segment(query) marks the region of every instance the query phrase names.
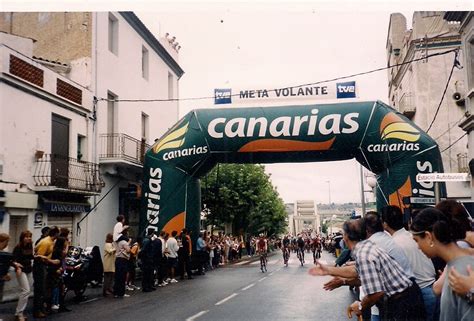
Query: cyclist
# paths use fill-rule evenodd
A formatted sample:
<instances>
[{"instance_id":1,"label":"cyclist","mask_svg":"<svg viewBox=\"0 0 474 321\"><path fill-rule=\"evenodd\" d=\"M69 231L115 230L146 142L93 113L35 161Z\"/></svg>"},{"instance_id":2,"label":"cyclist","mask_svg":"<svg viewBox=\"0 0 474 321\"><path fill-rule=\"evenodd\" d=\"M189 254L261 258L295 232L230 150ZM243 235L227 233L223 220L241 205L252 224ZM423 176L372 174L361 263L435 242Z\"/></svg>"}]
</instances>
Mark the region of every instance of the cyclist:
<instances>
[{"instance_id":1,"label":"cyclist","mask_svg":"<svg viewBox=\"0 0 474 321\"><path fill-rule=\"evenodd\" d=\"M265 272L266 270L266 256L268 248L268 246L266 238L265 238L263 233L260 233L259 238L256 245L257 245L257 252L259 253L260 257L261 268L262 272Z\"/></svg>"},{"instance_id":2,"label":"cyclist","mask_svg":"<svg viewBox=\"0 0 474 321\"><path fill-rule=\"evenodd\" d=\"M300 260L302 266L305 262L304 261L304 252L305 242L301 234L299 234L297 240L297 250L298 256Z\"/></svg>"},{"instance_id":3,"label":"cyclist","mask_svg":"<svg viewBox=\"0 0 474 321\"><path fill-rule=\"evenodd\" d=\"M282 250L284 262L285 265L288 266L288 262L290 255L290 248L289 250L290 244L290 240L288 237L288 235L285 235L282 241Z\"/></svg>"}]
</instances>

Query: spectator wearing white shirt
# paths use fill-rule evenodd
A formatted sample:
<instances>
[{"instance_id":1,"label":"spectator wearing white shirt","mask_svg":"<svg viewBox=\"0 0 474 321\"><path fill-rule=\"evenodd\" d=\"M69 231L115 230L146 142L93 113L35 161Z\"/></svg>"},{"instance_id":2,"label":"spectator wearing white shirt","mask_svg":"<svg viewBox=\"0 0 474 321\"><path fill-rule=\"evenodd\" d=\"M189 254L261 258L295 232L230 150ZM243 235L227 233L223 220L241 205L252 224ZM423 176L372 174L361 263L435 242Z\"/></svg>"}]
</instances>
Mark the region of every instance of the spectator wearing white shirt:
<instances>
[{"instance_id":1,"label":"spectator wearing white shirt","mask_svg":"<svg viewBox=\"0 0 474 321\"><path fill-rule=\"evenodd\" d=\"M169 282L171 283L175 283L179 282L175 279L175 272L177 267L178 259L178 252L179 248L178 243L176 239L177 231L172 231L171 235L168 239L166 243L166 246L168 250L167 252L169 273L170 278Z\"/></svg>"},{"instance_id":2,"label":"spectator wearing white shirt","mask_svg":"<svg viewBox=\"0 0 474 321\"><path fill-rule=\"evenodd\" d=\"M116 242L122 233L125 221L125 216L123 215L118 215L116 219L117 221L117 222L114 227L113 232L113 241Z\"/></svg>"}]
</instances>

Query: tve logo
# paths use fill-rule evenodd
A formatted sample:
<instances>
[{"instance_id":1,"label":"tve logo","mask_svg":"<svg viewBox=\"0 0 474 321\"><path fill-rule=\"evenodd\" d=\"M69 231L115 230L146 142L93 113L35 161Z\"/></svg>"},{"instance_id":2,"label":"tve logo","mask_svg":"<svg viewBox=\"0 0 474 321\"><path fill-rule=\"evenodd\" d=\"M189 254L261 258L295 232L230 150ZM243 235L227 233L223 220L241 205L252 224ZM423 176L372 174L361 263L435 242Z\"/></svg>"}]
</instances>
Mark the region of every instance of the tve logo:
<instances>
[{"instance_id":1,"label":"tve logo","mask_svg":"<svg viewBox=\"0 0 474 321\"><path fill-rule=\"evenodd\" d=\"M336 83L337 94L337 98L355 98L356 96L356 85L355 81L351 81L351 82L340 83Z\"/></svg>"},{"instance_id":2,"label":"tve logo","mask_svg":"<svg viewBox=\"0 0 474 321\"><path fill-rule=\"evenodd\" d=\"M232 103L231 96L231 89L215 89L215 104L228 104Z\"/></svg>"}]
</instances>

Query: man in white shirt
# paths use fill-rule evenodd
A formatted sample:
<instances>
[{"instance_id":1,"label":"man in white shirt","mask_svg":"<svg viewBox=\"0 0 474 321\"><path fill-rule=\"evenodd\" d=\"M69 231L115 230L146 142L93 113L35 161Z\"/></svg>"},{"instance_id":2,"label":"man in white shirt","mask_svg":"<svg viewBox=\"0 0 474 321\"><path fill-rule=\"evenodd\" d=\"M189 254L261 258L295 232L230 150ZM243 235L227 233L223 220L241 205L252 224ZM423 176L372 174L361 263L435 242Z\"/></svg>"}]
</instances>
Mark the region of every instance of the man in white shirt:
<instances>
[{"instance_id":1,"label":"man in white shirt","mask_svg":"<svg viewBox=\"0 0 474 321\"><path fill-rule=\"evenodd\" d=\"M175 283L179 282L175 279L175 270L177 266L178 258L178 252L179 248L178 243L176 239L177 231L172 231L171 235L168 239L166 243L166 246L168 250L168 255L167 253L168 261L168 265L170 273L170 283Z\"/></svg>"},{"instance_id":2,"label":"man in white shirt","mask_svg":"<svg viewBox=\"0 0 474 321\"><path fill-rule=\"evenodd\" d=\"M116 219L117 221L117 222L114 227L113 232L113 241L116 242L122 233L123 227L125 222L125 218L124 215L118 215Z\"/></svg>"},{"instance_id":3,"label":"man in white shirt","mask_svg":"<svg viewBox=\"0 0 474 321\"><path fill-rule=\"evenodd\" d=\"M394 242L402 249L406 256L412 269L416 282L421 290L426 309L427 320L430 321L434 318L433 314L435 310L436 298L433 292L432 286L435 280L435 269L432 262L419 248L417 244L414 240L411 233L406 230L403 226L403 215L399 207L395 206L386 206L381 210L384 229L392 236Z\"/></svg>"}]
</instances>

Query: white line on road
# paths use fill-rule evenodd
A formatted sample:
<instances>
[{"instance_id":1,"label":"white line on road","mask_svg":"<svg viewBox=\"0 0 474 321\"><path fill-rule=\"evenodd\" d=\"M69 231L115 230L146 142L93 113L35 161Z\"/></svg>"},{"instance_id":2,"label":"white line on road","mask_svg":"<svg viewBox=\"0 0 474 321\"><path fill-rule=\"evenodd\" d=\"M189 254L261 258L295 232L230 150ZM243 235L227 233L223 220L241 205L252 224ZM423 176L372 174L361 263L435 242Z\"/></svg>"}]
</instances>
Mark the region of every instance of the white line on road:
<instances>
[{"instance_id":1,"label":"white line on road","mask_svg":"<svg viewBox=\"0 0 474 321\"><path fill-rule=\"evenodd\" d=\"M223 304L224 303L234 297L238 295L237 293L234 293L229 296L223 299L215 304L216 306L219 305Z\"/></svg>"},{"instance_id":2,"label":"white line on road","mask_svg":"<svg viewBox=\"0 0 474 321\"><path fill-rule=\"evenodd\" d=\"M242 291L244 291L254 286L256 284L254 283L251 284L243 288Z\"/></svg>"},{"instance_id":3,"label":"white line on road","mask_svg":"<svg viewBox=\"0 0 474 321\"><path fill-rule=\"evenodd\" d=\"M205 311L200 311L200 312L186 319L186 321L193 321L199 317L207 313L208 312L210 311L208 310L203 310Z\"/></svg>"},{"instance_id":4,"label":"white line on road","mask_svg":"<svg viewBox=\"0 0 474 321\"><path fill-rule=\"evenodd\" d=\"M268 277L264 277L260 279L257 281L260 282L266 279Z\"/></svg>"},{"instance_id":5,"label":"white line on road","mask_svg":"<svg viewBox=\"0 0 474 321\"><path fill-rule=\"evenodd\" d=\"M270 276L274 274L274 272L272 272L268 275Z\"/></svg>"},{"instance_id":6,"label":"white line on road","mask_svg":"<svg viewBox=\"0 0 474 321\"><path fill-rule=\"evenodd\" d=\"M93 299L88 299L90 300L80 302L80 304L83 304L93 302L99 300L99 298L91 298Z\"/></svg>"}]
</instances>

